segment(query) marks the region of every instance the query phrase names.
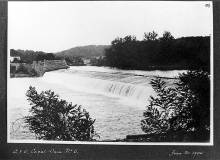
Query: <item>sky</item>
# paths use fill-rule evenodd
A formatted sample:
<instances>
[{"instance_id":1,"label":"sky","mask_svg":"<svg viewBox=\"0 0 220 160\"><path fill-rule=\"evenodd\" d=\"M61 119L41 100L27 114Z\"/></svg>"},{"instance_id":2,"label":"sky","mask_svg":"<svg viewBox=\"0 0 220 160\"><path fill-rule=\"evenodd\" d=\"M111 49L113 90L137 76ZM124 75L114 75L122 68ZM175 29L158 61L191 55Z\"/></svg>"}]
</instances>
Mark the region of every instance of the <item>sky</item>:
<instances>
[{"instance_id":1,"label":"sky","mask_svg":"<svg viewBox=\"0 0 220 160\"><path fill-rule=\"evenodd\" d=\"M213 33L212 28L212 5L210 1L204 2L195 1L189 2L184 1L180 2L138 1L63 1L65 2L58 1L18 2L8 1L8 43L9 49L19 49L49 52L56 52L68 49L76 46L93 45L110 45L112 40L118 37L124 37L127 35L132 35L136 36L138 40L142 40L145 32L156 31L161 37L164 31L170 31L175 38L190 36L207 36ZM205 4L210 4L210 7L209 7Z\"/></svg>"}]
</instances>

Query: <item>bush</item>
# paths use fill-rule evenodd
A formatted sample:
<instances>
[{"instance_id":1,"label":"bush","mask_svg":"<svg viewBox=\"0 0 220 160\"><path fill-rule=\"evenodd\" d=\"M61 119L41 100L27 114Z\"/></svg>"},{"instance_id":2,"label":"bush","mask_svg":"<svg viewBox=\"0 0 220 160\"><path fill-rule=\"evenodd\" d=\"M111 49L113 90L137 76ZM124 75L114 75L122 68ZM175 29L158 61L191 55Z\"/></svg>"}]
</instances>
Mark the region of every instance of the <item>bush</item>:
<instances>
[{"instance_id":1,"label":"bush","mask_svg":"<svg viewBox=\"0 0 220 160\"><path fill-rule=\"evenodd\" d=\"M156 97L150 97L150 103L144 113L144 118L141 122L142 130L147 133L155 133L159 134L163 133L167 133L171 131L200 132L202 133L204 131L209 132L210 124L210 82L209 77L207 72L201 71L189 71L185 74L180 75L179 80L173 87L168 87L166 83L159 78L154 79L150 82L157 95Z\"/></svg>"},{"instance_id":2,"label":"bush","mask_svg":"<svg viewBox=\"0 0 220 160\"><path fill-rule=\"evenodd\" d=\"M16 67L15 66L11 66L10 64L10 73L14 74L16 71Z\"/></svg>"},{"instance_id":3,"label":"bush","mask_svg":"<svg viewBox=\"0 0 220 160\"><path fill-rule=\"evenodd\" d=\"M38 74L35 69L31 69L29 72L30 75L33 76L37 76Z\"/></svg>"},{"instance_id":4,"label":"bush","mask_svg":"<svg viewBox=\"0 0 220 160\"><path fill-rule=\"evenodd\" d=\"M184 108L191 114L188 114L188 119L190 119L190 120L187 124L188 129L192 128L195 130L201 130L203 131L208 129L209 131L210 123L210 81L208 72L200 71L190 71L185 74L180 75L180 80L178 84L176 84L180 87L178 89L183 92L189 92L193 94L188 96L192 96L191 100L193 101L190 102L191 106L189 104L187 109L187 107ZM177 122L178 117L177 117L172 121Z\"/></svg>"},{"instance_id":5,"label":"bush","mask_svg":"<svg viewBox=\"0 0 220 160\"><path fill-rule=\"evenodd\" d=\"M165 85L167 84L159 78L155 79L151 80L151 84L157 95L156 97L151 96L150 99L150 104L148 105L146 110L143 115L146 118L141 121L142 130L147 133L165 133L170 130L171 126L169 122L170 120L170 116L171 116L175 113L172 111L176 110L176 113L178 108L176 105L178 105L178 102L174 102L177 96L176 89L174 88L169 88Z\"/></svg>"},{"instance_id":6,"label":"bush","mask_svg":"<svg viewBox=\"0 0 220 160\"><path fill-rule=\"evenodd\" d=\"M30 111L32 115L25 117L25 121L28 125L30 130L35 133L38 139L51 140L66 140L75 141L75 140L82 141L90 141L95 140L92 138L96 135L95 133L93 123L94 125L95 120L91 119L89 113L85 109L81 109L81 106L73 105L63 100L58 98L60 97L54 93L54 92L50 90L41 92L42 93L38 94L35 88L30 86L28 91L27 91L26 95L31 106L31 110Z\"/></svg>"},{"instance_id":7,"label":"bush","mask_svg":"<svg viewBox=\"0 0 220 160\"><path fill-rule=\"evenodd\" d=\"M16 71L16 73L29 74L28 69L22 64L21 63Z\"/></svg>"},{"instance_id":8,"label":"bush","mask_svg":"<svg viewBox=\"0 0 220 160\"><path fill-rule=\"evenodd\" d=\"M74 66L83 66L84 64L84 63L81 57L73 56L71 57L65 57L65 62L66 60L67 65Z\"/></svg>"},{"instance_id":9,"label":"bush","mask_svg":"<svg viewBox=\"0 0 220 160\"><path fill-rule=\"evenodd\" d=\"M17 58L13 58L15 59L11 62L14 63L21 63L23 62L19 59Z\"/></svg>"}]
</instances>

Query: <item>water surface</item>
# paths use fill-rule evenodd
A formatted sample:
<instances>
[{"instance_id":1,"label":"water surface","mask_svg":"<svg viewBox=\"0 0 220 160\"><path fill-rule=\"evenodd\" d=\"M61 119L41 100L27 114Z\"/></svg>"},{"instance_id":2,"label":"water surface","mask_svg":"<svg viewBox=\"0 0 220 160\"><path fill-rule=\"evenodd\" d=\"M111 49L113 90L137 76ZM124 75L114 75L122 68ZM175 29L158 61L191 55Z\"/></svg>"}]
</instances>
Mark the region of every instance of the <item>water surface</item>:
<instances>
[{"instance_id":1,"label":"water surface","mask_svg":"<svg viewBox=\"0 0 220 160\"><path fill-rule=\"evenodd\" d=\"M93 119L96 119L95 124L95 129L101 138L98 140L104 140L124 138L129 134L142 134L140 123L145 107L148 103L149 96L155 94L149 83L151 79L156 76L172 78L177 76L184 71L150 71L124 70L112 69L104 67L80 66L76 67L71 67L68 69L64 69L45 73L43 77L31 78L10 78L8 82L8 114L10 137L11 140L16 139L35 139L34 134L29 131L20 118L21 118L29 114L30 107L27 101L25 94L30 85L36 87L37 91L41 91L50 89L54 91L63 99L74 104L79 104L88 111ZM167 82L172 83L172 79Z\"/></svg>"}]
</instances>

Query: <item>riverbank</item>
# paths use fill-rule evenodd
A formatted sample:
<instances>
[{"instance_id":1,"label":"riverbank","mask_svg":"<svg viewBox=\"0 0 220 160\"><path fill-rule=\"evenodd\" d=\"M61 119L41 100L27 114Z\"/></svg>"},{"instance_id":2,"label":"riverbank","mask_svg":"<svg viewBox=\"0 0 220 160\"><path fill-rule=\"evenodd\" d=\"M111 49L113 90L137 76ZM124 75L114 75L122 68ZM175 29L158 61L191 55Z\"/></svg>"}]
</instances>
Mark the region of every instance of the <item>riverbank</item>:
<instances>
[{"instance_id":1,"label":"riverbank","mask_svg":"<svg viewBox=\"0 0 220 160\"><path fill-rule=\"evenodd\" d=\"M10 76L10 78L17 78L30 77L38 77L33 75L28 74L16 73L18 74L14 73L16 74L11 73Z\"/></svg>"},{"instance_id":2,"label":"riverbank","mask_svg":"<svg viewBox=\"0 0 220 160\"><path fill-rule=\"evenodd\" d=\"M207 130L201 132L187 131L177 131L165 133L157 134L145 134L131 135L127 135L126 138L122 139L108 140L103 140L101 141L97 140L97 142L135 142L156 142L194 142L209 142L210 138L210 132Z\"/></svg>"},{"instance_id":3,"label":"riverbank","mask_svg":"<svg viewBox=\"0 0 220 160\"><path fill-rule=\"evenodd\" d=\"M39 77L43 76L45 72L47 72L61 69L65 69L69 68L65 60L45 60L43 61L33 61L33 63L32 64L20 63L10 63L10 77L12 78L29 77Z\"/></svg>"}]
</instances>

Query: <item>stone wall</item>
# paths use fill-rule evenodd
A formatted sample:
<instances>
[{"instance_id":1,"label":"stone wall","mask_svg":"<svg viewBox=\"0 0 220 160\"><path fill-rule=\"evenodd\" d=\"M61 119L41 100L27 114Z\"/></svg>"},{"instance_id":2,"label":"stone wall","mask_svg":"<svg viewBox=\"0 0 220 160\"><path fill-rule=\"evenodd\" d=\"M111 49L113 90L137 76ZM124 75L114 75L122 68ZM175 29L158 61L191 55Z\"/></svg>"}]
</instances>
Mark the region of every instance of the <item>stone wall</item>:
<instances>
[{"instance_id":1,"label":"stone wall","mask_svg":"<svg viewBox=\"0 0 220 160\"><path fill-rule=\"evenodd\" d=\"M44 66L44 62L40 61L33 61L32 66L33 69L37 72L38 76L43 76L43 75L45 72Z\"/></svg>"},{"instance_id":2,"label":"stone wall","mask_svg":"<svg viewBox=\"0 0 220 160\"><path fill-rule=\"evenodd\" d=\"M65 60L45 60L44 63L44 67L45 71L50 71L60 69L64 69L68 68L68 66Z\"/></svg>"},{"instance_id":3,"label":"stone wall","mask_svg":"<svg viewBox=\"0 0 220 160\"><path fill-rule=\"evenodd\" d=\"M69 67L66 62L65 60L45 60L43 61L34 61L32 65L32 68L37 72L39 76L43 76L44 73L48 71L51 71L61 69L67 69Z\"/></svg>"},{"instance_id":4,"label":"stone wall","mask_svg":"<svg viewBox=\"0 0 220 160\"><path fill-rule=\"evenodd\" d=\"M10 63L10 66L15 67L15 71L16 70L19 68L20 64L21 63Z\"/></svg>"},{"instance_id":5,"label":"stone wall","mask_svg":"<svg viewBox=\"0 0 220 160\"><path fill-rule=\"evenodd\" d=\"M24 67L29 71L33 69L31 64L23 63L10 63L10 66L15 67L15 71L16 70L20 69L18 68L22 66Z\"/></svg>"}]
</instances>

